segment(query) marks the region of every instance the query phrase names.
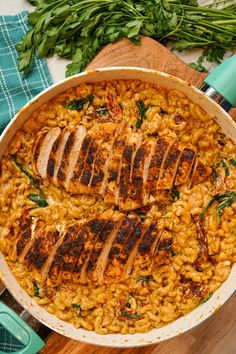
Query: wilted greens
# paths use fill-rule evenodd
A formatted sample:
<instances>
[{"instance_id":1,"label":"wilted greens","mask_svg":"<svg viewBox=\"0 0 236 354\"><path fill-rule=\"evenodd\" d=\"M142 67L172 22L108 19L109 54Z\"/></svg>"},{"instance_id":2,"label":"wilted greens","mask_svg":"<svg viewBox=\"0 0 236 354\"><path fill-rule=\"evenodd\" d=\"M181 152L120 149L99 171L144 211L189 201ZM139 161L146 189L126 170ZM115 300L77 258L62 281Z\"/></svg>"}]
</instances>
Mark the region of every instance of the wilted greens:
<instances>
[{"instance_id":1,"label":"wilted greens","mask_svg":"<svg viewBox=\"0 0 236 354\"><path fill-rule=\"evenodd\" d=\"M218 9L215 1L205 6L199 7L196 0L27 0L36 7L35 11L29 14L29 23L33 27L25 35L17 47L19 55L19 70L27 73L32 69L35 49L39 58L51 56L55 54L73 61L68 65L66 75L70 76L83 70L105 44L114 42L124 37L129 38L137 46L140 42L140 35L151 37L163 43L171 40L174 44L174 48L178 51L200 47L204 49L203 55L195 65L196 69L203 71L203 58L218 63L222 60L225 51L234 49L236 45L236 4L230 0L216 2L223 4L223 8Z\"/></svg>"},{"instance_id":2,"label":"wilted greens","mask_svg":"<svg viewBox=\"0 0 236 354\"><path fill-rule=\"evenodd\" d=\"M236 199L236 193L233 191L227 191L226 193L222 194L220 194L220 193L214 196L207 205L201 214L200 213L199 220L200 220L203 218L211 206L215 203L217 203L216 210L216 215L218 220L219 222L219 220L224 208L231 206Z\"/></svg>"}]
</instances>

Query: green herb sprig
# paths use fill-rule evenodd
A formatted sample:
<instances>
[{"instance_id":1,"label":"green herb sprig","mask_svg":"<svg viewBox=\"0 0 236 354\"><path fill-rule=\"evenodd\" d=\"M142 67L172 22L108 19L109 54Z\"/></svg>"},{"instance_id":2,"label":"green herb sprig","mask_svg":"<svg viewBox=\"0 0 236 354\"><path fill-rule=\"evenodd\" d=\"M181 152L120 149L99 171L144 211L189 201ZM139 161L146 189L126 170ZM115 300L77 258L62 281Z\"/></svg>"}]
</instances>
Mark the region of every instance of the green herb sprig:
<instances>
[{"instance_id":1,"label":"green herb sprig","mask_svg":"<svg viewBox=\"0 0 236 354\"><path fill-rule=\"evenodd\" d=\"M173 42L176 50L180 51L200 47L204 49L202 56L194 68L204 72L203 63L204 59L218 63L223 59L225 51L232 51L236 46L236 5L229 0L221 1L223 8L213 7L214 1L205 6L198 6L196 0L92 0L69 1L63 0L48 1L44 0L27 0L36 7L35 11L30 13L28 19L32 28L24 36L17 46L19 58L19 70L27 74L31 71L34 61L34 54L36 50L39 57L48 57L56 54L61 57L73 60L67 67L66 75L69 76L82 71L104 45L114 42L124 37L128 38L136 45L140 45L140 35L151 37L165 44L168 40Z\"/></svg>"},{"instance_id":2,"label":"green herb sprig","mask_svg":"<svg viewBox=\"0 0 236 354\"><path fill-rule=\"evenodd\" d=\"M72 110L76 110L78 111L82 109L84 105L88 102L91 103L93 100L94 96L90 96L92 95L89 96L85 98L74 100L69 103L64 105L64 107L69 109Z\"/></svg>"},{"instance_id":3,"label":"green herb sprig","mask_svg":"<svg viewBox=\"0 0 236 354\"><path fill-rule=\"evenodd\" d=\"M143 121L146 117L146 113L149 107L146 107L143 101L138 101L137 103L139 115L139 119L137 119L136 123L136 127L138 130L141 126Z\"/></svg>"},{"instance_id":4,"label":"green herb sprig","mask_svg":"<svg viewBox=\"0 0 236 354\"><path fill-rule=\"evenodd\" d=\"M128 311L124 310L122 310L120 314L121 314L121 316L128 319L135 320L139 319L140 315L138 312L132 313Z\"/></svg>"},{"instance_id":5,"label":"green herb sprig","mask_svg":"<svg viewBox=\"0 0 236 354\"><path fill-rule=\"evenodd\" d=\"M13 159L16 165L28 178L31 183L34 187L38 187L38 182L32 175L21 163L18 158L16 154L12 156Z\"/></svg>"},{"instance_id":6,"label":"green herb sprig","mask_svg":"<svg viewBox=\"0 0 236 354\"><path fill-rule=\"evenodd\" d=\"M213 293L214 292L211 292L199 302L199 305L202 304L206 302L212 297Z\"/></svg>"},{"instance_id":7,"label":"green herb sprig","mask_svg":"<svg viewBox=\"0 0 236 354\"><path fill-rule=\"evenodd\" d=\"M178 189L174 187L170 189L169 192L171 197L173 201L175 201L179 200L180 196L180 192L177 190Z\"/></svg>"},{"instance_id":8,"label":"green herb sprig","mask_svg":"<svg viewBox=\"0 0 236 354\"><path fill-rule=\"evenodd\" d=\"M40 295L40 290L38 285L36 281L33 282L34 290L34 296L39 298L42 299L43 298L41 294Z\"/></svg>"},{"instance_id":9,"label":"green herb sprig","mask_svg":"<svg viewBox=\"0 0 236 354\"><path fill-rule=\"evenodd\" d=\"M48 205L47 201L46 200L42 195L38 194L30 194L26 197L30 200L34 202L40 207L47 207Z\"/></svg>"},{"instance_id":10,"label":"green herb sprig","mask_svg":"<svg viewBox=\"0 0 236 354\"><path fill-rule=\"evenodd\" d=\"M136 279L136 282L147 283L151 281L154 281L154 279L152 275L147 275L145 276L141 276Z\"/></svg>"},{"instance_id":11,"label":"green herb sprig","mask_svg":"<svg viewBox=\"0 0 236 354\"><path fill-rule=\"evenodd\" d=\"M218 204L216 207L216 212L217 220L219 221L224 208L231 206L234 201L236 201L236 193L232 191L229 191L224 194L218 194L213 197L207 205L201 214L200 213L199 220L200 220L203 218L211 206L216 202L218 202Z\"/></svg>"},{"instance_id":12,"label":"green herb sprig","mask_svg":"<svg viewBox=\"0 0 236 354\"><path fill-rule=\"evenodd\" d=\"M30 200L36 203L40 207L47 207L48 205L45 194L42 189L41 189L37 180L32 175L28 170L28 169L23 166L19 160L16 154L12 156L12 157L16 165L28 178L32 185L33 186L40 191L41 194L30 194L26 197Z\"/></svg>"}]
</instances>

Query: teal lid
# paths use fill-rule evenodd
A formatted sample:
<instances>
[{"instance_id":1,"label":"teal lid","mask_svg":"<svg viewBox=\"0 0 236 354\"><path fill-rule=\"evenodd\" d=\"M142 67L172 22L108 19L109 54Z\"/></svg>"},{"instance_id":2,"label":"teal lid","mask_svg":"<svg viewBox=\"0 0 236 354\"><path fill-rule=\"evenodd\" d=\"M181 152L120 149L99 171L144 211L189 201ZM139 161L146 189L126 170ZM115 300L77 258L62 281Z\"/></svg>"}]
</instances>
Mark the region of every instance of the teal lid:
<instances>
[{"instance_id":1,"label":"teal lid","mask_svg":"<svg viewBox=\"0 0 236 354\"><path fill-rule=\"evenodd\" d=\"M11 348L13 343L13 347L18 346L19 350L13 352L16 354L35 354L39 352L43 348L45 344L39 336L12 310L2 302L0 300L0 323L3 336L0 337L0 341L4 341L1 347L3 347L4 351L0 349L0 354L6 354L12 352ZM12 342L12 338L7 334L11 333L14 337L14 342L8 343L4 342L9 338ZM7 330L5 335L3 331L4 327Z\"/></svg>"},{"instance_id":2,"label":"teal lid","mask_svg":"<svg viewBox=\"0 0 236 354\"><path fill-rule=\"evenodd\" d=\"M236 54L226 60L221 64L214 69L204 80L205 83L212 87L228 101L231 105L235 107L236 105Z\"/></svg>"}]
</instances>

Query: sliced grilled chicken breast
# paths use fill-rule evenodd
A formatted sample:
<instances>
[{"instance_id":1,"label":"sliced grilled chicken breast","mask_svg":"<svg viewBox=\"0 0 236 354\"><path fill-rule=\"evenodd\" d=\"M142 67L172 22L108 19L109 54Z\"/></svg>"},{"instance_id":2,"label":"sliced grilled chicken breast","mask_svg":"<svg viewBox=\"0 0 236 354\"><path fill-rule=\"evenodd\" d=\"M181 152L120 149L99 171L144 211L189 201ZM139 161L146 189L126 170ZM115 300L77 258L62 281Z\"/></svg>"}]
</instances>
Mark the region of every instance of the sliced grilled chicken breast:
<instances>
[{"instance_id":1,"label":"sliced grilled chicken breast","mask_svg":"<svg viewBox=\"0 0 236 354\"><path fill-rule=\"evenodd\" d=\"M153 136L144 138L141 131L135 131L121 123L108 122L97 124L87 131L82 125L77 126L72 132L64 131L60 134L60 128L53 128L49 130L40 132L35 142L40 152L33 151L32 167L43 179L47 175L52 182L64 188L70 193L100 195L104 198L105 203L118 206L122 210L133 210L151 203L156 200L158 190L165 190L170 189L175 185L180 185L186 183L190 180L190 186L200 183L211 174L212 169L199 160L194 164L197 154L195 148L190 145L186 147L177 139L176 134L168 131L162 136L157 138Z\"/></svg>"},{"instance_id":2,"label":"sliced grilled chicken breast","mask_svg":"<svg viewBox=\"0 0 236 354\"><path fill-rule=\"evenodd\" d=\"M109 174L110 174L109 167L112 166L112 162L113 156L116 152L115 151L117 147L118 140L117 139L119 136L123 131L125 127L125 123L123 121L118 127L115 132L114 137L112 140L112 142L111 147L106 160L103 172L104 173L104 177L101 184L99 191L99 194L103 196L104 196L105 192L107 188L108 178L110 177ZM98 153L102 154L103 149L100 146L100 152ZM101 157L98 157L99 161L102 161ZM106 156L105 156L103 160L105 160ZM98 169L100 168L99 164L98 166ZM94 168L94 173L95 171L95 166ZM100 172L98 171L97 175Z\"/></svg>"},{"instance_id":3,"label":"sliced grilled chicken breast","mask_svg":"<svg viewBox=\"0 0 236 354\"><path fill-rule=\"evenodd\" d=\"M68 168L66 173L65 186L66 190L68 191L70 183L78 157L79 154L81 149L82 144L86 134L86 129L81 125L79 125L77 129L75 131L75 141L71 150L70 155L68 159Z\"/></svg>"},{"instance_id":4,"label":"sliced grilled chicken breast","mask_svg":"<svg viewBox=\"0 0 236 354\"><path fill-rule=\"evenodd\" d=\"M113 218L109 220L104 228L100 234L93 248L88 264L87 269L86 268L88 278L94 281L100 280L103 274L99 274L99 270L103 269L104 271L106 264L106 258L103 256L108 255L112 242L124 218L124 214L118 213L114 214Z\"/></svg>"},{"instance_id":5,"label":"sliced grilled chicken breast","mask_svg":"<svg viewBox=\"0 0 236 354\"><path fill-rule=\"evenodd\" d=\"M156 144L156 139L152 138L150 138L148 139L150 146L150 151L148 155L146 157L144 162L143 171L143 205L147 205L150 201L151 203L150 190L149 192L150 189L148 184L149 172L150 166L155 152ZM151 171L150 171L151 174L153 172Z\"/></svg>"},{"instance_id":6,"label":"sliced grilled chicken breast","mask_svg":"<svg viewBox=\"0 0 236 354\"><path fill-rule=\"evenodd\" d=\"M146 186L148 175L148 171L150 164L152 154L154 153L155 139L146 139L142 144L137 150L135 154L133 165L131 180L129 194L129 200L130 198L129 206L131 210L139 208L144 204L144 200L146 192Z\"/></svg>"},{"instance_id":7,"label":"sliced grilled chicken breast","mask_svg":"<svg viewBox=\"0 0 236 354\"><path fill-rule=\"evenodd\" d=\"M39 282L44 280L42 276L46 267L47 267L48 262L47 262L59 238L59 232L51 228L47 232L44 228L39 234L33 241L30 248L27 253L25 257L24 262L29 269L31 269L33 277Z\"/></svg>"},{"instance_id":8,"label":"sliced grilled chicken breast","mask_svg":"<svg viewBox=\"0 0 236 354\"><path fill-rule=\"evenodd\" d=\"M74 167L73 173L68 184L68 192L73 193L78 193L80 184L80 180L82 172L83 172L84 166L88 153L92 140L91 136L87 133L82 143L81 149Z\"/></svg>"},{"instance_id":9,"label":"sliced grilled chicken breast","mask_svg":"<svg viewBox=\"0 0 236 354\"><path fill-rule=\"evenodd\" d=\"M97 261L96 267L93 274L93 280L97 281L98 283L102 283L104 280L103 274L106 267L107 261L108 256L112 245L117 233L124 221L126 217L124 214L120 214L116 216L114 216L113 221L114 219L116 223L105 244L104 246L103 244L102 250L99 257ZM95 245L96 251L98 250L97 246L97 242ZM92 252L91 259L93 255L93 253Z\"/></svg>"},{"instance_id":10,"label":"sliced grilled chicken breast","mask_svg":"<svg viewBox=\"0 0 236 354\"><path fill-rule=\"evenodd\" d=\"M42 222L34 220L31 224L29 228L23 233L21 235L18 241L16 246L17 254L19 261L22 262L24 261L25 257L33 243L34 239L38 237L43 231L43 226Z\"/></svg>"},{"instance_id":11,"label":"sliced grilled chicken breast","mask_svg":"<svg viewBox=\"0 0 236 354\"><path fill-rule=\"evenodd\" d=\"M127 278L141 268L146 267L149 269L157 252L167 251L171 248L172 242L172 235L159 228L156 222L148 226L143 223L137 215L128 215L109 209L101 214L95 215L88 220L83 220L67 225L46 226L42 221L38 220L30 221L30 227L26 221L15 244L16 260L24 264L33 278L40 283L45 282L49 286L56 286L60 284L69 282L85 284L90 283L100 284L114 282L119 282ZM165 253L161 253L162 257Z\"/></svg>"},{"instance_id":12,"label":"sliced grilled chicken breast","mask_svg":"<svg viewBox=\"0 0 236 354\"><path fill-rule=\"evenodd\" d=\"M157 251L157 245L160 239L161 235L163 231L163 228L158 229L158 226L157 222L153 222L148 228L139 244L137 252L134 263L134 266L135 270L138 270L145 267L149 264L150 264L150 258L154 257Z\"/></svg>"},{"instance_id":13,"label":"sliced grilled chicken breast","mask_svg":"<svg viewBox=\"0 0 236 354\"><path fill-rule=\"evenodd\" d=\"M87 231L87 236L84 245L83 250L77 260L72 275L73 281L83 283L87 283L88 281L87 272L86 272L89 260L93 250L94 246L98 239L101 233L114 213L115 212L110 209L99 216L95 216L87 223L81 228L81 232Z\"/></svg>"},{"instance_id":14,"label":"sliced grilled chicken breast","mask_svg":"<svg viewBox=\"0 0 236 354\"><path fill-rule=\"evenodd\" d=\"M71 131L65 145L59 169L58 168L57 178L59 185L63 186L67 191L69 186L69 185L74 169L77 159L83 140L86 131L84 127L82 126L78 126L75 130Z\"/></svg>"},{"instance_id":15,"label":"sliced grilled chicken breast","mask_svg":"<svg viewBox=\"0 0 236 354\"><path fill-rule=\"evenodd\" d=\"M54 143L59 136L61 132L61 130L58 126L54 128L50 129L41 141L41 142L38 146L39 151L38 154L35 166L38 173L42 178L46 178L47 176L47 169L49 157L52 147ZM34 157L35 159L35 154Z\"/></svg>"},{"instance_id":16,"label":"sliced grilled chicken breast","mask_svg":"<svg viewBox=\"0 0 236 354\"><path fill-rule=\"evenodd\" d=\"M105 191L104 199L106 203L111 204L115 204L115 200L117 199L119 188L120 175L121 171L122 158L125 147L126 142L128 135L132 133L129 131L127 132L121 132L121 133L115 140L113 147L113 152L108 169L107 176L108 174L107 181L107 185Z\"/></svg>"},{"instance_id":17,"label":"sliced grilled chicken breast","mask_svg":"<svg viewBox=\"0 0 236 354\"><path fill-rule=\"evenodd\" d=\"M156 189L168 189L172 188L174 180L177 170L181 153L183 149L184 148L182 144L178 142L175 142L170 148L166 156L159 175L159 180L158 178Z\"/></svg>"},{"instance_id":18,"label":"sliced grilled chicken breast","mask_svg":"<svg viewBox=\"0 0 236 354\"><path fill-rule=\"evenodd\" d=\"M194 147L193 146L189 146L184 148L181 154L177 171L174 183L176 186L179 185L186 183L188 181L195 159L196 155L196 151Z\"/></svg>"},{"instance_id":19,"label":"sliced grilled chicken breast","mask_svg":"<svg viewBox=\"0 0 236 354\"><path fill-rule=\"evenodd\" d=\"M105 280L107 280L115 278L119 278L120 274L119 264L123 261L122 260L123 255L121 253L124 244L137 225L140 221L140 219L135 215L129 215L125 220L121 226L114 239L110 250L108 256L107 262L104 275Z\"/></svg>"},{"instance_id":20,"label":"sliced grilled chicken breast","mask_svg":"<svg viewBox=\"0 0 236 354\"><path fill-rule=\"evenodd\" d=\"M48 162L47 171L47 175L50 180L57 186L59 185L57 177L59 168L60 168L62 158L65 146L67 142L68 138L70 134L70 131L66 130L64 130L56 140L53 145L50 154Z\"/></svg>"},{"instance_id":21,"label":"sliced grilled chicken breast","mask_svg":"<svg viewBox=\"0 0 236 354\"><path fill-rule=\"evenodd\" d=\"M144 223L139 223L141 224L138 224L125 244L124 247L122 251L124 250L124 254L129 254L128 257L127 261L124 268L123 275L123 279L127 279L131 272L133 268L133 264L137 254L137 252L140 242L142 242L143 237L146 233L147 227Z\"/></svg>"},{"instance_id":22,"label":"sliced grilled chicken breast","mask_svg":"<svg viewBox=\"0 0 236 354\"><path fill-rule=\"evenodd\" d=\"M46 129L42 129L38 134L34 143L32 151L32 159L31 163L32 167L33 170L36 175L39 175L39 173L37 169L37 163L41 148L43 141L48 132L49 129L48 128Z\"/></svg>"},{"instance_id":23,"label":"sliced grilled chicken breast","mask_svg":"<svg viewBox=\"0 0 236 354\"><path fill-rule=\"evenodd\" d=\"M81 180L81 184L84 183L86 186L85 190L80 188L80 191L86 190L88 194L94 194L92 193L98 194L101 188L102 183L104 179L105 175L106 162L112 149L114 139L114 135L116 135L116 131L119 127L119 125L114 123L109 122L102 124L102 126L99 130L99 134L95 138L96 146L93 158L88 153L88 157L92 163L92 169L90 165L84 169L85 176L85 180L83 181L83 174Z\"/></svg>"},{"instance_id":24,"label":"sliced grilled chicken breast","mask_svg":"<svg viewBox=\"0 0 236 354\"><path fill-rule=\"evenodd\" d=\"M30 240L32 231L31 226L32 223L30 218L24 216L20 218L19 229L15 237L14 244L13 242L10 258L14 263L17 259L21 254L25 247L26 243Z\"/></svg>"},{"instance_id":25,"label":"sliced grilled chicken breast","mask_svg":"<svg viewBox=\"0 0 236 354\"><path fill-rule=\"evenodd\" d=\"M190 185L191 187L194 186L194 185L202 182L208 177L212 174L212 168L206 165L201 161L198 159L196 159L195 165L193 169L192 177L191 178Z\"/></svg>"},{"instance_id":26,"label":"sliced grilled chicken breast","mask_svg":"<svg viewBox=\"0 0 236 354\"><path fill-rule=\"evenodd\" d=\"M115 198L115 204L118 205L122 209L128 209L128 210L132 209L131 202L129 197L131 185L132 172L133 168L133 164L136 152L139 148L141 144L142 138L142 133L137 133L135 134L131 134L127 141L126 145L124 149L122 157L120 177L119 186L119 191Z\"/></svg>"},{"instance_id":27,"label":"sliced grilled chicken breast","mask_svg":"<svg viewBox=\"0 0 236 354\"><path fill-rule=\"evenodd\" d=\"M154 153L150 163L149 172L147 183L150 192L155 191L158 185L159 175L163 168L164 162L169 151L171 147L175 142L176 138L174 134L168 134L168 135L161 137L157 140Z\"/></svg>"}]
</instances>

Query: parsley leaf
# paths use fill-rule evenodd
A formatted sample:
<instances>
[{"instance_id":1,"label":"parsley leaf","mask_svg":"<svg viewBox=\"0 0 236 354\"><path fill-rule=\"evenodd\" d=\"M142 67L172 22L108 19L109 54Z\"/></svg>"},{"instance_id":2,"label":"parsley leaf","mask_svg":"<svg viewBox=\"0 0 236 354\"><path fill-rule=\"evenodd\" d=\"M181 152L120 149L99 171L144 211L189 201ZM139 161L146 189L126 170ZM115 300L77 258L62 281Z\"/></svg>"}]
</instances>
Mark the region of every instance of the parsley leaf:
<instances>
[{"instance_id":1,"label":"parsley leaf","mask_svg":"<svg viewBox=\"0 0 236 354\"><path fill-rule=\"evenodd\" d=\"M69 109L72 110L79 110L83 108L84 104L87 104L85 103L90 102L90 104L93 100L94 96L88 96L88 97L76 100L74 100L69 103L64 105L64 107Z\"/></svg>"}]
</instances>

